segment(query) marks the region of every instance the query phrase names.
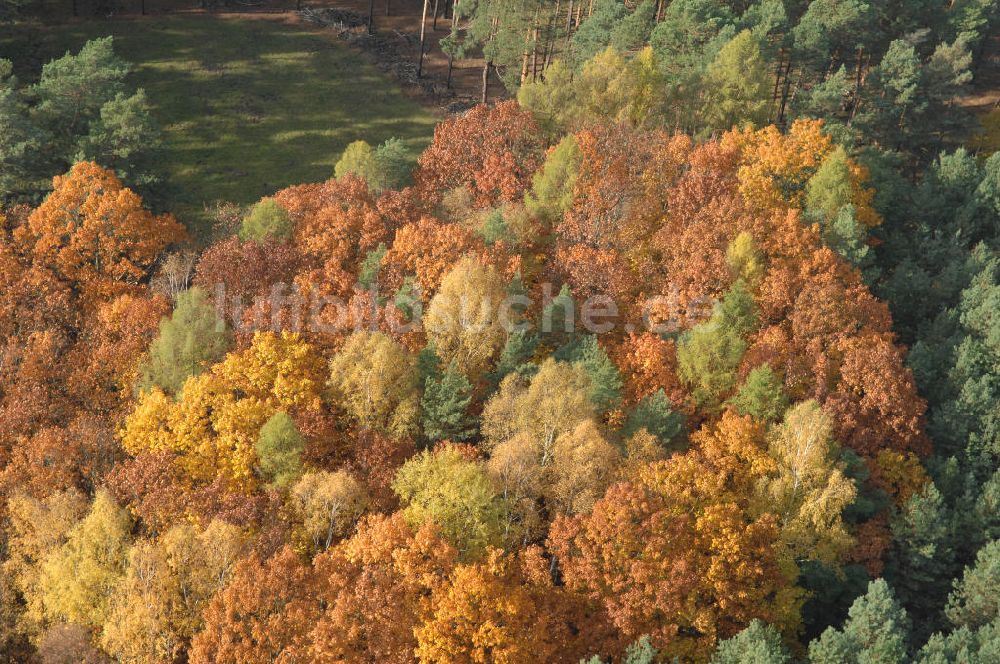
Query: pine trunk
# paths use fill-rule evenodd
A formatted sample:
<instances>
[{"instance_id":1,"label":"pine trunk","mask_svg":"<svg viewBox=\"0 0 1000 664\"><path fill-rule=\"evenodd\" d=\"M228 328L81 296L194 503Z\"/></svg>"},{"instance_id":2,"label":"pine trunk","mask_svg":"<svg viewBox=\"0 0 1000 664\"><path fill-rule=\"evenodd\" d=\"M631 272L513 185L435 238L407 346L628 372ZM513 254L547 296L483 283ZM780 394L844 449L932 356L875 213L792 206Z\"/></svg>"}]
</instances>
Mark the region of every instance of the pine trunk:
<instances>
[{"instance_id":1,"label":"pine trunk","mask_svg":"<svg viewBox=\"0 0 1000 664\"><path fill-rule=\"evenodd\" d=\"M548 68L555 43L557 35L557 27L559 19L561 0L556 0L552 17L550 19L547 28L546 41L542 66L542 73Z\"/></svg>"},{"instance_id":2,"label":"pine trunk","mask_svg":"<svg viewBox=\"0 0 1000 664\"><path fill-rule=\"evenodd\" d=\"M422 74L422 66L424 58L426 29L426 17L430 0L424 0L423 3L420 31L420 37L419 44L420 52L418 61L417 78L419 79Z\"/></svg>"},{"instance_id":3,"label":"pine trunk","mask_svg":"<svg viewBox=\"0 0 1000 664\"><path fill-rule=\"evenodd\" d=\"M492 63L488 60L486 60L482 72L482 80L481 103L486 104L488 100L489 72L489 69Z\"/></svg>"},{"instance_id":4,"label":"pine trunk","mask_svg":"<svg viewBox=\"0 0 1000 664\"><path fill-rule=\"evenodd\" d=\"M573 22L573 18L574 0L569 0L567 13L566 30L566 42L568 46L572 34Z\"/></svg>"},{"instance_id":5,"label":"pine trunk","mask_svg":"<svg viewBox=\"0 0 1000 664\"><path fill-rule=\"evenodd\" d=\"M531 24L526 31L524 48L522 55L522 64L520 76L520 81L523 85L528 78L529 70L529 66L531 55L534 50L534 42L533 37L535 29L535 25L537 25L538 14L537 9Z\"/></svg>"},{"instance_id":6,"label":"pine trunk","mask_svg":"<svg viewBox=\"0 0 1000 664\"><path fill-rule=\"evenodd\" d=\"M460 0L453 0L450 22L450 36L453 43L457 33L458 28L457 21L457 7ZM454 61L454 57L452 53L448 53L448 65L446 81L446 88L450 89L452 77Z\"/></svg>"}]
</instances>

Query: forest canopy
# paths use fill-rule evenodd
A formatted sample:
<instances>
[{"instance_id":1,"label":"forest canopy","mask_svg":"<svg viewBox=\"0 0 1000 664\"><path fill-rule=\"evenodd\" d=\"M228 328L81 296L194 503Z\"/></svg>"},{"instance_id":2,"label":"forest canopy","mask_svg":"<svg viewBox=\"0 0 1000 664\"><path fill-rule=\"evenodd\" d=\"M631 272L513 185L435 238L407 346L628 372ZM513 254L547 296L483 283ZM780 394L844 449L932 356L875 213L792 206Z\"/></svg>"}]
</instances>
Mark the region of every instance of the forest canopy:
<instances>
[{"instance_id":1,"label":"forest canopy","mask_svg":"<svg viewBox=\"0 0 1000 664\"><path fill-rule=\"evenodd\" d=\"M347 144L327 180L278 188L249 206L221 206L216 234L202 239L160 206L151 118L109 38L45 65L39 83L25 87L0 68L0 662L161 662L734 663L991 662L1000 654L1000 154L976 149L960 95L996 53L997 3L792 2L459 0L450 7L449 57L484 56L511 95L440 119L430 145L417 155L397 139Z\"/></svg>"}]
</instances>

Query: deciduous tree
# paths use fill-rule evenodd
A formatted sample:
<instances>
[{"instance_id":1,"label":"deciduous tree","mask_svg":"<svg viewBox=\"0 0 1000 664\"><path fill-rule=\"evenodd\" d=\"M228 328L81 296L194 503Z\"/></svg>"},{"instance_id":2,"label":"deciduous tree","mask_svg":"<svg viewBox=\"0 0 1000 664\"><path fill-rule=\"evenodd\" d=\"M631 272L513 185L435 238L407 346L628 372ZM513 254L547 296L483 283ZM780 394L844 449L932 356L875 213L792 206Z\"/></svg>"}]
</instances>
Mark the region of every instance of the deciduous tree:
<instances>
[{"instance_id":1,"label":"deciduous tree","mask_svg":"<svg viewBox=\"0 0 1000 664\"><path fill-rule=\"evenodd\" d=\"M394 435L403 435L416 432L419 421L419 397L415 359L400 345L381 332L355 332L330 362L329 386L333 400L353 419L361 426Z\"/></svg>"},{"instance_id":2,"label":"deciduous tree","mask_svg":"<svg viewBox=\"0 0 1000 664\"><path fill-rule=\"evenodd\" d=\"M466 560L476 560L484 554L488 547L502 544L506 514L509 506L497 492L481 461L471 459L455 446L443 445L432 451L426 450L405 463L397 474L393 488L400 498L403 508L403 514L411 527L418 528L429 520L439 528L443 537L457 548L461 557Z\"/></svg>"}]
</instances>

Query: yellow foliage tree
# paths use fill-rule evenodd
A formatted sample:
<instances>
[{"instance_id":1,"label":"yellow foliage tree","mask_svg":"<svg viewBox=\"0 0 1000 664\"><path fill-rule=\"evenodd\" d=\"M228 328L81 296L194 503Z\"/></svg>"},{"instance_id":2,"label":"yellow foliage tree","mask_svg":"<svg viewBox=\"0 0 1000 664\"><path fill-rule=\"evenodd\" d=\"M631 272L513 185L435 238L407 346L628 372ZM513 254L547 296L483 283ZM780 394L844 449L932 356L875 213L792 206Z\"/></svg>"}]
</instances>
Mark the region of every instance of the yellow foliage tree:
<instances>
[{"instance_id":1,"label":"yellow foliage tree","mask_svg":"<svg viewBox=\"0 0 1000 664\"><path fill-rule=\"evenodd\" d=\"M573 514L588 512L613 480L621 460L619 451L605 439L594 420L587 419L579 423L573 431L562 434L555 442L550 473L550 484L547 492L553 505L562 513Z\"/></svg>"},{"instance_id":2,"label":"yellow foliage tree","mask_svg":"<svg viewBox=\"0 0 1000 664\"><path fill-rule=\"evenodd\" d=\"M9 521L6 549L7 557L1 568L4 576L12 579L15 587L24 599L26 606L20 617L19 629L33 638L40 634L44 625L45 613L40 583L42 565L48 556L64 545L71 530L86 513L88 505L84 496L74 489L52 493L42 501L23 495L15 495L7 501L7 513Z\"/></svg>"},{"instance_id":3,"label":"yellow foliage tree","mask_svg":"<svg viewBox=\"0 0 1000 664\"><path fill-rule=\"evenodd\" d=\"M429 617L414 630L417 639L416 656L420 661L456 664L532 664L536 662L558 662L579 661L579 655L571 651L570 637L561 617L543 599L556 592L554 588L532 585L520 568L518 559L506 556L494 548L480 564L460 565L453 570L449 583L439 586L431 597Z\"/></svg>"},{"instance_id":4,"label":"yellow foliage tree","mask_svg":"<svg viewBox=\"0 0 1000 664\"><path fill-rule=\"evenodd\" d=\"M46 618L54 622L63 621L87 626L100 627L107 618L110 599L128 564L132 523L128 513L117 505L109 493L99 490L88 514L69 531L66 542L60 547L50 552L42 562L39 579L39 588Z\"/></svg>"},{"instance_id":5,"label":"yellow foliage tree","mask_svg":"<svg viewBox=\"0 0 1000 664\"><path fill-rule=\"evenodd\" d=\"M490 546L498 546L503 543L509 506L497 490L481 461L468 458L468 454L460 448L452 445L443 445L432 451L426 451L411 458L398 471L393 487L403 506L403 515L412 528L417 529L430 520L440 529L441 535L455 546L464 560L475 560L482 556Z\"/></svg>"},{"instance_id":6,"label":"yellow foliage tree","mask_svg":"<svg viewBox=\"0 0 1000 664\"><path fill-rule=\"evenodd\" d=\"M311 544L313 552L327 550L337 538L346 536L364 512L368 502L368 497L363 486L348 473L342 470L334 472L320 471L305 473L291 490L291 502L302 525L303 538Z\"/></svg>"},{"instance_id":7,"label":"yellow foliage tree","mask_svg":"<svg viewBox=\"0 0 1000 664\"><path fill-rule=\"evenodd\" d=\"M298 334L257 333L248 349L238 353L232 353L208 372L188 379L177 401L172 401L157 388L142 395L133 412L127 417L121 436L123 447L131 454L147 451L168 451L177 455L178 463L189 478L197 482L210 482L221 475L236 487L251 488L256 482L253 471L256 460L256 443L261 427L279 410L314 409L319 407L323 378L323 361Z\"/></svg>"},{"instance_id":8,"label":"yellow foliage tree","mask_svg":"<svg viewBox=\"0 0 1000 664\"><path fill-rule=\"evenodd\" d=\"M100 638L101 646L119 662L130 664L151 664L174 660L184 653L192 637L203 626L202 611L214 594L225 587L231 569L242 555L246 539L239 528L221 521L213 521L205 530L191 524L178 525L167 531L160 539L138 542L130 552L128 570L116 589Z\"/></svg>"},{"instance_id":9,"label":"yellow foliage tree","mask_svg":"<svg viewBox=\"0 0 1000 664\"><path fill-rule=\"evenodd\" d=\"M438 291L432 299L423 320L427 336L445 366L453 365L473 381L479 378L505 343L509 321L504 319L503 303L507 295L506 286L500 274L491 266L483 265L472 256L460 260L444 278Z\"/></svg>"},{"instance_id":10,"label":"yellow foliage tree","mask_svg":"<svg viewBox=\"0 0 1000 664\"><path fill-rule=\"evenodd\" d=\"M832 419L812 400L796 404L787 412L783 422L772 434L769 447L771 455L776 461L776 472L765 482L763 497L781 520L782 540L796 560L816 559L831 565L837 563L854 543L842 519L843 509L852 503L856 495L856 488L852 480L845 476L839 459L840 449L833 437Z\"/></svg>"},{"instance_id":11,"label":"yellow foliage tree","mask_svg":"<svg viewBox=\"0 0 1000 664\"><path fill-rule=\"evenodd\" d=\"M325 380L324 363L320 355L297 333L282 332L280 335L267 332L256 333L249 348L242 352L228 355L215 371L230 387L246 394L248 398L259 400L271 407L290 411L315 409L320 406L320 397Z\"/></svg>"},{"instance_id":12,"label":"yellow foliage tree","mask_svg":"<svg viewBox=\"0 0 1000 664\"><path fill-rule=\"evenodd\" d=\"M341 350L330 362L328 383L333 401L361 426L393 435L406 435L416 432L419 420L419 406L418 377L415 360L403 347L381 332L358 331L349 337Z\"/></svg>"},{"instance_id":13,"label":"yellow foliage tree","mask_svg":"<svg viewBox=\"0 0 1000 664\"><path fill-rule=\"evenodd\" d=\"M481 428L487 448L491 448L520 434L528 435L539 451L539 463L547 466L553 455L556 440L561 434L571 432L581 421L597 417L589 395L590 381L584 368L548 358L529 383L515 373L506 377L497 392L484 407Z\"/></svg>"},{"instance_id":14,"label":"yellow foliage tree","mask_svg":"<svg viewBox=\"0 0 1000 664\"><path fill-rule=\"evenodd\" d=\"M810 177L818 170L825 159L836 149L830 137L824 133L822 120L799 119L795 121L787 133L782 133L772 125L758 130L746 129L727 132L720 141L725 148L736 150L739 164L737 174L741 193L751 208L760 211L803 209L806 185ZM855 219L868 228L881 224L881 218L872 206L874 190L865 186L869 176L867 169L852 160L847 160L850 177L851 202L855 209Z\"/></svg>"}]
</instances>

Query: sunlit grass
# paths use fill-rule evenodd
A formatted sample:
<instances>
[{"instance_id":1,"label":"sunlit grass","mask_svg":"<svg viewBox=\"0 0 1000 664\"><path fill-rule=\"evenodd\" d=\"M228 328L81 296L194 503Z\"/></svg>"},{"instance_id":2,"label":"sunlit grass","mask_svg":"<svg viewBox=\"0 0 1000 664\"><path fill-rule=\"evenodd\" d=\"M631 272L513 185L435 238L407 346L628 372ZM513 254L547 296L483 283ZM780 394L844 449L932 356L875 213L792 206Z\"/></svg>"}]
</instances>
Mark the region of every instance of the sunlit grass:
<instances>
[{"instance_id":1,"label":"sunlit grass","mask_svg":"<svg viewBox=\"0 0 1000 664\"><path fill-rule=\"evenodd\" d=\"M163 171L168 175L167 206L197 234L206 230L205 205L217 200L248 204L287 185L328 179L341 150L350 142L361 138L374 144L396 135L416 152L428 144L436 118L401 93L397 85L355 53L327 38L297 27L267 20L194 16L172 16L139 21L99 22L46 27L2 41L2 56L16 60L26 56L36 64L79 48L87 39L113 34L117 53L135 65L132 83L145 89L164 132Z\"/></svg>"}]
</instances>

